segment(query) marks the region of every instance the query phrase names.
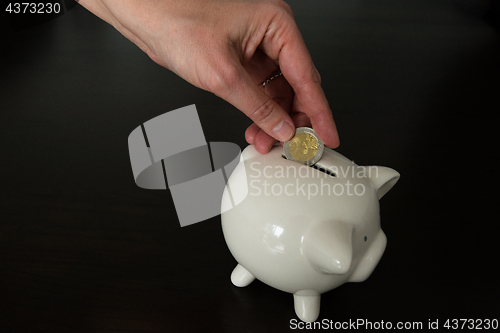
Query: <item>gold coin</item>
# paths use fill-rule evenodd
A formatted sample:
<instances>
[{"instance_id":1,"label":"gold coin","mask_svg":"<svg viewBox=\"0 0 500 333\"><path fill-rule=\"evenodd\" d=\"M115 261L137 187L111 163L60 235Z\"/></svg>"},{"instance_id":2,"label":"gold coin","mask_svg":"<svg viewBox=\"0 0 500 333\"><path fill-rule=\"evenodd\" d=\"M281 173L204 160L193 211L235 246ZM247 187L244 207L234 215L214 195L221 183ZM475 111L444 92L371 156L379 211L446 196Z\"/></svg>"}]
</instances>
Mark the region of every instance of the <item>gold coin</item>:
<instances>
[{"instance_id":1,"label":"gold coin","mask_svg":"<svg viewBox=\"0 0 500 333\"><path fill-rule=\"evenodd\" d=\"M283 149L283 156L287 159L311 166L312 166L320 160L324 151L324 144L312 128L304 127L300 127L296 129L296 134L290 141L284 142Z\"/></svg>"},{"instance_id":2,"label":"gold coin","mask_svg":"<svg viewBox=\"0 0 500 333\"><path fill-rule=\"evenodd\" d=\"M312 159L316 154L318 150L318 142L316 138L312 135L308 133L298 133L291 139L289 149L290 147L290 153L295 160L304 162Z\"/></svg>"}]
</instances>

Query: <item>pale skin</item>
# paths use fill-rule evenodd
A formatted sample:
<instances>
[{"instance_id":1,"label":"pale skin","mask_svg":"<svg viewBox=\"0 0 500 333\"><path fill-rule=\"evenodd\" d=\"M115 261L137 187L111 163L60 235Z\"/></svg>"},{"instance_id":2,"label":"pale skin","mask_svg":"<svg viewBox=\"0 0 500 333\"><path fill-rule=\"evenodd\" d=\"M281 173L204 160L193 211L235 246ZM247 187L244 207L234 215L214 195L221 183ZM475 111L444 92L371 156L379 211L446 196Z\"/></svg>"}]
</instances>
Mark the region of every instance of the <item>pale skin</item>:
<instances>
[{"instance_id":1,"label":"pale skin","mask_svg":"<svg viewBox=\"0 0 500 333\"><path fill-rule=\"evenodd\" d=\"M339 138L329 105L320 84L321 80L298 29L289 6L280 0L79 0L80 4L99 17L109 23L146 53L151 59L197 87L211 92L225 100L247 115L254 123L246 130L245 137L249 144L253 144L259 153L267 153L277 141L285 142L293 137L296 127L307 126L314 129L327 147L336 148L339 144ZM279 73L279 68L283 74L264 87L260 84L274 74Z\"/></svg>"}]
</instances>

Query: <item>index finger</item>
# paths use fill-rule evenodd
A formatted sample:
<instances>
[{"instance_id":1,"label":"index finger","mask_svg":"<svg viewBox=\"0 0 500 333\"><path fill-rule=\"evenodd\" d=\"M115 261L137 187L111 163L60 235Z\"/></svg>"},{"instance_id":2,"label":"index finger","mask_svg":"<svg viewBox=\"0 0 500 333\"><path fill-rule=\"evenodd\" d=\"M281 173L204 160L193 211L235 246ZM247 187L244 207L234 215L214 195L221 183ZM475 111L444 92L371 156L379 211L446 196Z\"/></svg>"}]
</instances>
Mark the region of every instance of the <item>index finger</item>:
<instances>
[{"instance_id":1,"label":"index finger","mask_svg":"<svg viewBox=\"0 0 500 333\"><path fill-rule=\"evenodd\" d=\"M273 59L278 61L283 75L293 88L302 106L304 113L308 116L311 121L312 126L327 147L334 148L339 146L339 139L338 134L331 110L321 85L321 80L318 72L315 67L297 26L291 17L286 26L282 34L272 34L271 40L263 41L262 46L265 53Z\"/></svg>"}]
</instances>

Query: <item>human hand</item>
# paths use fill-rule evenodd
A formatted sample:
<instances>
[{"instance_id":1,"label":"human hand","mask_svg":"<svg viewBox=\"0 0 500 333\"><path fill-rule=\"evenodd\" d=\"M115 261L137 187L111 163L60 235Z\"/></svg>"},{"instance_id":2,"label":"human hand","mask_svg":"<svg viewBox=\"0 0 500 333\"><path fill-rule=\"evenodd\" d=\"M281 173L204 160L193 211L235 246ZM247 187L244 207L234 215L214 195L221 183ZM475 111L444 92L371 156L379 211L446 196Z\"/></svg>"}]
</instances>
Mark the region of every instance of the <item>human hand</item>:
<instances>
[{"instance_id":1,"label":"human hand","mask_svg":"<svg viewBox=\"0 0 500 333\"><path fill-rule=\"evenodd\" d=\"M262 153L266 153L276 141L288 141L295 134L295 127L312 126L327 147L336 148L339 144L338 135L328 103L320 84L320 77L312 61L293 18L291 10L285 2L278 0L245 1L239 0L226 1L220 0L150 0L146 1L128 0L79 0L82 5L112 25L145 52L153 61L170 70L197 87L210 91L232 104L254 121L245 134L247 141ZM264 87L260 84L272 75L279 72L278 65L283 74Z\"/></svg>"}]
</instances>

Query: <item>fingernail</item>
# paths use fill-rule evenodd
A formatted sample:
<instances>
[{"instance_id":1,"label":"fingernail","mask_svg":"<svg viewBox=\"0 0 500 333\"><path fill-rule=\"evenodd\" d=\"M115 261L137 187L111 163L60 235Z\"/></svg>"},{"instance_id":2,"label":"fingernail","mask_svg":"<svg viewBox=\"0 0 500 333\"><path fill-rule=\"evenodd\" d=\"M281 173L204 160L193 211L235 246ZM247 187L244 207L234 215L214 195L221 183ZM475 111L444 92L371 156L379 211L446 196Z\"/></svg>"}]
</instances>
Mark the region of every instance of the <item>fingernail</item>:
<instances>
[{"instance_id":1,"label":"fingernail","mask_svg":"<svg viewBox=\"0 0 500 333\"><path fill-rule=\"evenodd\" d=\"M282 120L272 131L274 137L280 141L285 142L291 139L295 133L294 129L289 123L284 120Z\"/></svg>"}]
</instances>

